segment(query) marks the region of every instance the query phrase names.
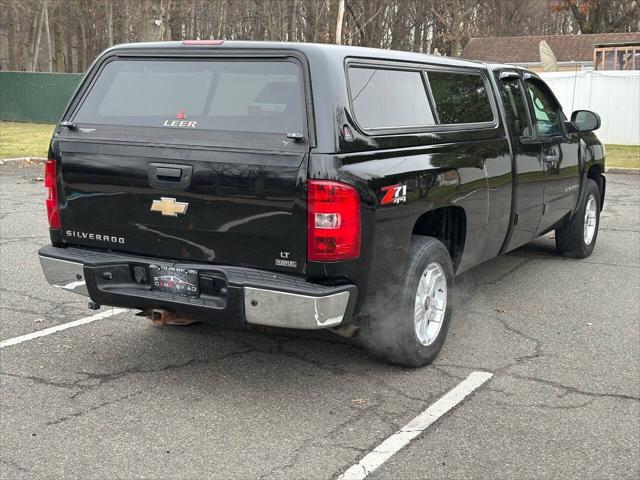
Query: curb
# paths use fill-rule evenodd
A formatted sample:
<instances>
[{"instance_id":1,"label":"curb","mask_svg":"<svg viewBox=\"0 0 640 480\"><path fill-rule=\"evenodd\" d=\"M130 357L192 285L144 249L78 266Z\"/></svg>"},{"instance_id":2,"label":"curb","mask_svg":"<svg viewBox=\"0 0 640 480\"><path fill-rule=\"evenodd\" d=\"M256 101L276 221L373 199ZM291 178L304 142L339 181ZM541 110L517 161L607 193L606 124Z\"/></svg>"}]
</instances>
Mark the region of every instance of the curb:
<instances>
[{"instance_id":1,"label":"curb","mask_svg":"<svg viewBox=\"0 0 640 480\"><path fill-rule=\"evenodd\" d=\"M24 167L26 166L33 165L43 164L46 162L46 158L40 157L17 157L19 158L0 159L0 166L4 165L8 165Z\"/></svg>"},{"instance_id":2,"label":"curb","mask_svg":"<svg viewBox=\"0 0 640 480\"><path fill-rule=\"evenodd\" d=\"M631 168L611 167L605 167L605 173L618 174L640 174L640 168Z\"/></svg>"}]
</instances>

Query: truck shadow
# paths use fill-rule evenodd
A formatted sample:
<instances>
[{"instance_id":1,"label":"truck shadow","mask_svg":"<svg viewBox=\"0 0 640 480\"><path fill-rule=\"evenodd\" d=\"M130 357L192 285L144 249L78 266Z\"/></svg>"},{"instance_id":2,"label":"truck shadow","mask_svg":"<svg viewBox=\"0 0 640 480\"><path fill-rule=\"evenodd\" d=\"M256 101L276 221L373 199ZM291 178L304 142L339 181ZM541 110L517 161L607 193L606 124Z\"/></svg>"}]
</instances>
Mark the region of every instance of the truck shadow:
<instances>
[{"instance_id":1,"label":"truck shadow","mask_svg":"<svg viewBox=\"0 0 640 480\"><path fill-rule=\"evenodd\" d=\"M199 323L188 326L173 326L157 327L145 319L128 315L124 320L127 329L108 329L101 332L108 347L96 347L100 354L83 355L83 364L87 371L103 371L105 359L114 371L129 370L152 373L164 369L180 369L201 364L211 366L220 363L237 366L248 363L274 363L280 366L282 376L295 375L300 368L316 369L335 375L371 371L393 375L411 370L385 363L364 350L355 339L344 338L330 331L293 330L254 326L245 328ZM467 338L469 325L484 313L473 305L474 296L486 297L494 295L501 282L518 282L522 272L517 271L539 257L564 259L556 255L552 239L540 239L507 255L495 258L457 277L453 320L444 350L449 358L458 357L459 341ZM425 373L434 369L427 368L413 371ZM496 312L490 309L483 314L489 315ZM266 364L267 371L272 367Z\"/></svg>"},{"instance_id":2,"label":"truck shadow","mask_svg":"<svg viewBox=\"0 0 640 480\"><path fill-rule=\"evenodd\" d=\"M362 368L371 367L407 370L401 367L390 365L376 358L361 347L357 339L357 335L353 338L346 338L327 330L294 330L255 326L243 328L203 323L180 327L155 327L149 322L149 332L152 338L171 339L175 347L184 341L186 347L194 341L207 343L216 339L242 345L241 351L294 356L306 362L312 357L312 362L339 371L345 368ZM454 299L454 318L449 335L455 335L458 321L471 321L465 307L469 304L476 294L488 295L495 292L495 287L504 281L517 281L518 270L528 264L532 259L543 258L567 260L556 253L554 241L546 237L537 240L503 256L497 257L456 277L456 295Z\"/></svg>"}]
</instances>

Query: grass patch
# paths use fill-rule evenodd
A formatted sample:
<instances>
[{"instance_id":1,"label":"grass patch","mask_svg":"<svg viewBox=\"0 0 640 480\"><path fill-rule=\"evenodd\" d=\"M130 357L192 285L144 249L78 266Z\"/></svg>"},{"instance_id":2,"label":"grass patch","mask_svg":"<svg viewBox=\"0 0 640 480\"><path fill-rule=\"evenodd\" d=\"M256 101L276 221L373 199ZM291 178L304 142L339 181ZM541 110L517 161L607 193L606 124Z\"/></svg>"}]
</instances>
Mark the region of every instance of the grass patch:
<instances>
[{"instance_id":1,"label":"grass patch","mask_svg":"<svg viewBox=\"0 0 640 480\"><path fill-rule=\"evenodd\" d=\"M633 168L640 168L640 145L606 145L606 158L605 165L608 167Z\"/></svg>"},{"instance_id":2,"label":"grass patch","mask_svg":"<svg viewBox=\"0 0 640 480\"><path fill-rule=\"evenodd\" d=\"M49 143L55 126L51 124L42 124L7 122L0 122L0 159L23 157L46 157L48 152Z\"/></svg>"},{"instance_id":3,"label":"grass patch","mask_svg":"<svg viewBox=\"0 0 640 480\"><path fill-rule=\"evenodd\" d=\"M20 157L46 157L54 125L48 124L19 123L11 122L0 122L0 159ZM640 145L606 145L606 166L610 167L631 168L640 168Z\"/></svg>"}]
</instances>

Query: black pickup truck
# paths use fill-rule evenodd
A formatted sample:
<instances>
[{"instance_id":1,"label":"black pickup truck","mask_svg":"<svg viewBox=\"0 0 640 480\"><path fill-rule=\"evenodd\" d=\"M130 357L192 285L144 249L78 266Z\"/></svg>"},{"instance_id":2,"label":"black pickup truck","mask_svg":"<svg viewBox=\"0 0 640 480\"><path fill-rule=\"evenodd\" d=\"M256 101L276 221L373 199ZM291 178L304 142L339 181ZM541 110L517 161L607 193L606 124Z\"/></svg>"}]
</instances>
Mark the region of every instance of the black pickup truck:
<instances>
[{"instance_id":1,"label":"black pickup truck","mask_svg":"<svg viewBox=\"0 0 640 480\"><path fill-rule=\"evenodd\" d=\"M575 257L588 257L594 248L605 193L604 148L592 132L599 127L600 117L589 111L575 111L568 121L552 92L536 74L514 66L479 63L419 54L329 45L208 40L120 45L107 50L93 63L54 131L45 170L46 203L52 243L38 252L45 275L50 284L89 296L91 309L104 305L138 309L161 324L192 320L301 329L328 329L355 338L377 355L400 365L421 366L433 361L443 344L451 318L454 275L554 230L558 252Z\"/></svg>"}]
</instances>

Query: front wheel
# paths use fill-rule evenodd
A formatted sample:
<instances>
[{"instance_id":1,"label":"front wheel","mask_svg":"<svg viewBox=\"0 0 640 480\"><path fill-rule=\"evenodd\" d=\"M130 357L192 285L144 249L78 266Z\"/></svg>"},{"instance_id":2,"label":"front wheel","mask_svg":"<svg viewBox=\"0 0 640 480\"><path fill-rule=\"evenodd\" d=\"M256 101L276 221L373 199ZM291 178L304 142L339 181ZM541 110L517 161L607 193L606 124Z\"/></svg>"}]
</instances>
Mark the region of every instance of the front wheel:
<instances>
[{"instance_id":1,"label":"front wheel","mask_svg":"<svg viewBox=\"0 0 640 480\"><path fill-rule=\"evenodd\" d=\"M576 258L585 258L590 256L594 248L598 232L600 215L600 194L599 189L595 181L589 178L586 181L584 194L581 199L579 207L572 219L556 229L555 235L556 239L556 248L559 253L566 256Z\"/></svg>"},{"instance_id":2,"label":"front wheel","mask_svg":"<svg viewBox=\"0 0 640 480\"><path fill-rule=\"evenodd\" d=\"M435 238L414 236L411 243L403 285L399 289L397 300L387 307L370 315L368 325L359 335L366 348L376 355L392 363L410 367L419 367L429 364L435 359L443 345L448 330L452 312L452 295L454 278L452 261L444 244Z\"/></svg>"}]
</instances>

